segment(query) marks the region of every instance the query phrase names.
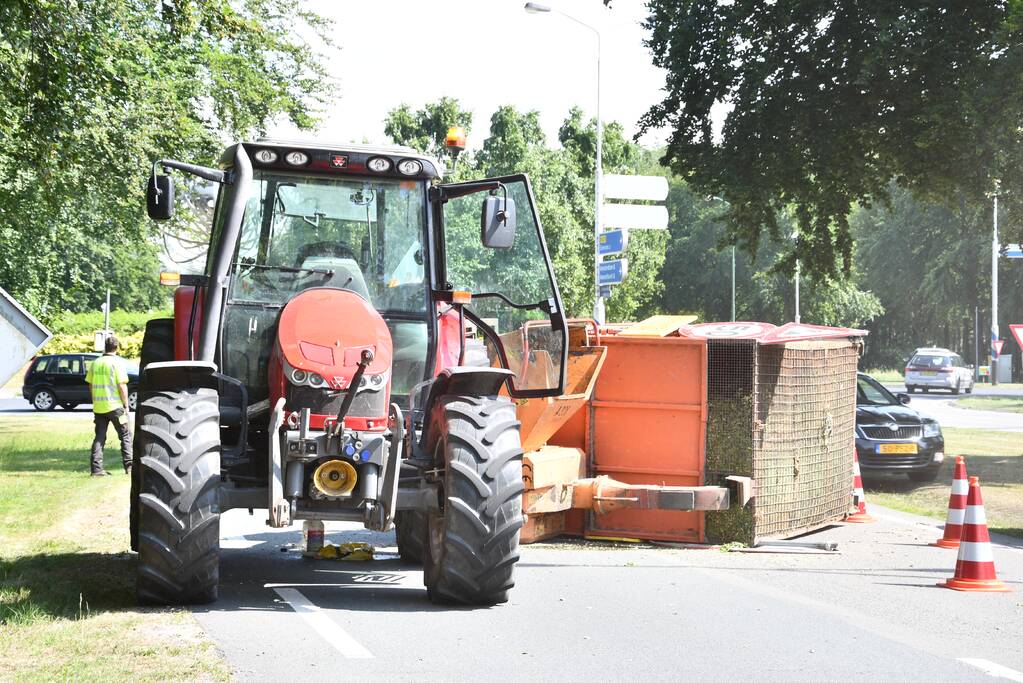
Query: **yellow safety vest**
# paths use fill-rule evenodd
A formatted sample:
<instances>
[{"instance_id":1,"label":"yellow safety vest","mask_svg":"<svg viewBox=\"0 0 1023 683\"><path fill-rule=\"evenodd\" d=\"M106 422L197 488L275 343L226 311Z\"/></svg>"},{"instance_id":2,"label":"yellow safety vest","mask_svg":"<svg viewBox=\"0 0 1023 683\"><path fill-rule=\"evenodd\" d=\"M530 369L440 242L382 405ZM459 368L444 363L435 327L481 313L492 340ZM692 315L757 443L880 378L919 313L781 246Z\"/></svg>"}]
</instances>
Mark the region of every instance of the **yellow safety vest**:
<instances>
[{"instance_id":1,"label":"yellow safety vest","mask_svg":"<svg viewBox=\"0 0 1023 683\"><path fill-rule=\"evenodd\" d=\"M93 361L86 374L86 380L90 386L94 413L101 414L125 408L118 389L118 384L127 384L128 376L120 358L110 355L103 355Z\"/></svg>"}]
</instances>

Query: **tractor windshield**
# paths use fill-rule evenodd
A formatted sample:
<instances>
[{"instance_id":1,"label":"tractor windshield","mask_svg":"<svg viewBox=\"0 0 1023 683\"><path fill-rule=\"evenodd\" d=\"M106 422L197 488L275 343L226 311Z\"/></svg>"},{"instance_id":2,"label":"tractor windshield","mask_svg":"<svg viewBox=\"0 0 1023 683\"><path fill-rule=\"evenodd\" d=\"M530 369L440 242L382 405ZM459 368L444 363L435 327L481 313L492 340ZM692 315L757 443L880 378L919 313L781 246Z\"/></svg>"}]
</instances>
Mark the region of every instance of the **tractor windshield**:
<instances>
[{"instance_id":1,"label":"tractor windshield","mask_svg":"<svg viewBox=\"0 0 1023 683\"><path fill-rule=\"evenodd\" d=\"M223 338L223 362L228 373L244 381L257 399L266 395L266 366L273 346L275 323L280 310L297 292L314 287L346 288L369 301L386 320L396 347L392 391L399 396L424 377L427 349L427 290L422 246L425 220L424 182L381 178L336 178L256 171L245 211L234 261Z\"/></svg>"},{"instance_id":2,"label":"tractor windshield","mask_svg":"<svg viewBox=\"0 0 1023 683\"><path fill-rule=\"evenodd\" d=\"M254 191L247 205L235 261L232 299L267 303L283 303L305 288L325 286L349 289L371 302L379 310L424 311L426 307L423 260L420 246L424 217L423 185L419 182L378 179L373 181L263 174L254 179Z\"/></svg>"}]
</instances>

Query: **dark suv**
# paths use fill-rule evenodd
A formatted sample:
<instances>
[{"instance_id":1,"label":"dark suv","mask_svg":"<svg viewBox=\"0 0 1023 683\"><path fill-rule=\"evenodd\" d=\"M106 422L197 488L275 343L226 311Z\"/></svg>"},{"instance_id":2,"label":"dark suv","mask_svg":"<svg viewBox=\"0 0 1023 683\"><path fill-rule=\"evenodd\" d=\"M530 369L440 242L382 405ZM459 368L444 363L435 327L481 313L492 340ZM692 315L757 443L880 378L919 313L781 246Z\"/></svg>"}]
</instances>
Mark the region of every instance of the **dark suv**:
<instances>
[{"instance_id":1,"label":"dark suv","mask_svg":"<svg viewBox=\"0 0 1023 683\"><path fill-rule=\"evenodd\" d=\"M937 476L944 457L944 442L938 421L923 416L906 405L911 400L907 394L894 395L867 374L857 373L856 447L861 469L864 474L885 472L904 473L914 482L932 482Z\"/></svg>"},{"instance_id":2,"label":"dark suv","mask_svg":"<svg viewBox=\"0 0 1023 683\"><path fill-rule=\"evenodd\" d=\"M38 356L31 362L24 378L22 394L39 411L53 410L58 404L69 411L78 405L91 403L90 389L85 380L86 373L90 364L100 354L92 353ZM125 364L129 379L128 385L130 410L134 411L137 403L138 368L131 365Z\"/></svg>"}]
</instances>

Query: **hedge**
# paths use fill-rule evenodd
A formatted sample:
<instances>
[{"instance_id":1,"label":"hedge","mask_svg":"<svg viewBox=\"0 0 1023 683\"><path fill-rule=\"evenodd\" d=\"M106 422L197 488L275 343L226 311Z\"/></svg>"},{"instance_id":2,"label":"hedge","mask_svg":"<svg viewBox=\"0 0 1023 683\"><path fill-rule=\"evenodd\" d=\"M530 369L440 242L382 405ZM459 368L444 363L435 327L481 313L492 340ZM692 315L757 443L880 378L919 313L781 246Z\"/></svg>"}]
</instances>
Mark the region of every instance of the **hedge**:
<instances>
[{"instance_id":1,"label":"hedge","mask_svg":"<svg viewBox=\"0 0 1023 683\"><path fill-rule=\"evenodd\" d=\"M50 322L49 327L53 335L87 335L91 336L95 331L103 329L104 316L102 312L91 311L80 313L65 312ZM110 326L120 338L139 332L143 332L148 321L155 318L167 318L173 316L173 312L169 309L150 311L131 311L115 310L110 313Z\"/></svg>"},{"instance_id":2,"label":"hedge","mask_svg":"<svg viewBox=\"0 0 1023 683\"><path fill-rule=\"evenodd\" d=\"M94 344L94 333L87 334L57 334L38 352L42 354L82 353L95 351ZM144 329L130 334L116 334L120 343L118 355L127 358L135 359L140 358Z\"/></svg>"}]
</instances>

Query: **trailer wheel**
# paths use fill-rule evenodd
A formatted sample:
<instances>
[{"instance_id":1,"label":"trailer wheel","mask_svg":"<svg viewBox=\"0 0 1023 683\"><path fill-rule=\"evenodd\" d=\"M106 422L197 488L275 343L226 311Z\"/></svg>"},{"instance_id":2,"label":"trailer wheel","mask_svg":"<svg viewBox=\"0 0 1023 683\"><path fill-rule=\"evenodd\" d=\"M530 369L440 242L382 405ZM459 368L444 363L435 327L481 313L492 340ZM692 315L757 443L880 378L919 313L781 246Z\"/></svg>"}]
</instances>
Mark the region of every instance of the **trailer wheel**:
<instances>
[{"instance_id":1,"label":"trailer wheel","mask_svg":"<svg viewBox=\"0 0 1023 683\"><path fill-rule=\"evenodd\" d=\"M138 415L138 531L137 598L144 604L199 604L216 601L219 576L219 519L218 490L220 479L220 435L218 397L214 389L197 388L172 391L144 392Z\"/></svg>"},{"instance_id":2,"label":"trailer wheel","mask_svg":"<svg viewBox=\"0 0 1023 683\"><path fill-rule=\"evenodd\" d=\"M495 604L508 601L508 591L514 586L513 569L519 558L518 548L520 531L524 521L522 513L522 448L514 403L503 397L452 396L442 398L431 413L431 428L438 430L435 454L439 467L443 465L441 511L427 514L427 530L424 560L424 579L431 601L479 604Z\"/></svg>"},{"instance_id":3,"label":"trailer wheel","mask_svg":"<svg viewBox=\"0 0 1023 683\"><path fill-rule=\"evenodd\" d=\"M396 513L394 521L398 552L402 561L411 564L419 564L423 562L424 546L427 530L427 519L425 513L413 510L401 510Z\"/></svg>"}]
</instances>

